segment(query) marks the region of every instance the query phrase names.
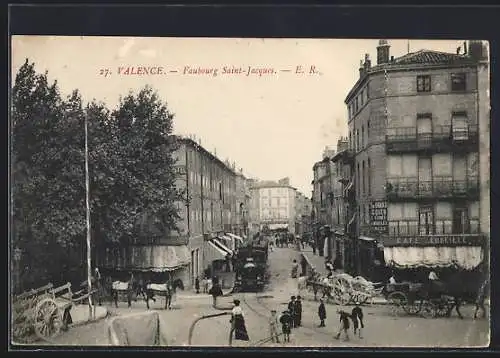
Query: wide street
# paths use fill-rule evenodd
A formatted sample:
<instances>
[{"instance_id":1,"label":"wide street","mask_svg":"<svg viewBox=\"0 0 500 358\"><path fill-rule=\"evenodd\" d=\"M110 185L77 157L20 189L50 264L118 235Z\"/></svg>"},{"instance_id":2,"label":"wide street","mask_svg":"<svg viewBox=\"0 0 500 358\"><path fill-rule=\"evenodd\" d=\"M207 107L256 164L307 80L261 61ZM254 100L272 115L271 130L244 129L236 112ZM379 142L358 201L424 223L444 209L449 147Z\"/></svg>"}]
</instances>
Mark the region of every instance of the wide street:
<instances>
[{"instance_id":1,"label":"wide street","mask_svg":"<svg viewBox=\"0 0 500 358\"><path fill-rule=\"evenodd\" d=\"M365 327L362 339L351 336L349 341L333 339L338 327L337 305L327 304L326 328L318 328L317 305L311 292L302 292L303 299L303 327L292 330L291 341L286 346L348 347L473 347L484 346L489 343L487 319L472 320L472 306L463 307L462 312L465 318L461 321L455 314L450 318L427 318L400 316L395 318L389 305L367 305L363 307L365 318ZM289 276L292 260L301 256L297 251L287 248L278 248L269 254L271 274L271 282L264 292L254 293L241 293L219 299L218 307L230 309L233 298L240 298L245 316L250 342L233 341L233 346L274 346L268 339L268 326L267 322L271 309L275 308L279 313L285 309L291 295L298 295ZM151 308L159 311L168 328L169 345L182 346L188 345L188 334L191 323L199 316L222 312L211 307L211 298L207 295L197 295L191 292L180 292L172 310L163 310L163 300L157 301ZM200 321L195 328L191 345L200 346L228 346L229 330L229 315ZM107 319L95 323L73 328L55 341L58 344L83 345L107 345ZM118 309L109 308L112 315L144 311L146 308L144 302L134 302L130 310L123 301ZM344 307L347 311L352 308Z\"/></svg>"}]
</instances>

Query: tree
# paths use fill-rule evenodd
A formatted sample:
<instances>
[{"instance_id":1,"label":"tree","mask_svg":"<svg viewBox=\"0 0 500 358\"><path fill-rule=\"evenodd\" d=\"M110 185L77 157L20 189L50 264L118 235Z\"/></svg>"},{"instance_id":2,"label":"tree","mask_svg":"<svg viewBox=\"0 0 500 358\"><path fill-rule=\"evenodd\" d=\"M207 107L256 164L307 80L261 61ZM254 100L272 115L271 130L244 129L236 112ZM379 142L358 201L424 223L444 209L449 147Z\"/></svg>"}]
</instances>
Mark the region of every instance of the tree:
<instances>
[{"instance_id":1,"label":"tree","mask_svg":"<svg viewBox=\"0 0 500 358\"><path fill-rule=\"evenodd\" d=\"M29 270L28 284L48 279L73 263L65 261L80 247L80 239L84 233L85 225L84 217L83 154L81 97L75 91L66 102L61 99L56 82L48 84L47 73L38 75L34 72L34 64L29 64L28 59L18 72L12 92L12 109L11 113L12 133L12 182L14 235L13 244L24 251L25 274Z\"/></svg>"},{"instance_id":2,"label":"tree","mask_svg":"<svg viewBox=\"0 0 500 358\"><path fill-rule=\"evenodd\" d=\"M106 236L113 241L127 240L140 237L168 236L172 230L178 230L177 225L179 215L176 203L183 200L184 193L176 189L173 152L178 148L176 140L172 133L174 115L169 112L166 103L162 102L155 91L147 85L136 95L130 93L120 100L120 105L112 114L110 125L112 143L108 149L109 161L114 163L113 183L106 183L111 186L112 200L107 202L107 221L110 225L110 234Z\"/></svg>"}]
</instances>

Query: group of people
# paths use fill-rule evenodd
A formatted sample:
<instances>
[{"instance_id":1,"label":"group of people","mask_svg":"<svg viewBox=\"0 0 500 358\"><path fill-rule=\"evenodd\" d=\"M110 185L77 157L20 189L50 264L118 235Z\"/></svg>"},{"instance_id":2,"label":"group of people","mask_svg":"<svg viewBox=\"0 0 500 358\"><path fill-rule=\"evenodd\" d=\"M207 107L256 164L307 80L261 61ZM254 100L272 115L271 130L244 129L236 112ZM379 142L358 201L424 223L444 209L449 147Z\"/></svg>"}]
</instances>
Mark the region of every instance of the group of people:
<instances>
[{"instance_id":1,"label":"group of people","mask_svg":"<svg viewBox=\"0 0 500 358\"><path fill-rule=\"evenodd\" d=\"M270 316L269 321L270 336L273 343L280 343L279 335L278 330L279 325L281 325L281 330L283 337L283 342L290 342L290 338L291 330L301 326L302 312L302 304L300 296L292 296L290 301L288 305L288 309L282 312L281 316L278 319L277 311L273 309Z\"/></svg>"}]
</instances>

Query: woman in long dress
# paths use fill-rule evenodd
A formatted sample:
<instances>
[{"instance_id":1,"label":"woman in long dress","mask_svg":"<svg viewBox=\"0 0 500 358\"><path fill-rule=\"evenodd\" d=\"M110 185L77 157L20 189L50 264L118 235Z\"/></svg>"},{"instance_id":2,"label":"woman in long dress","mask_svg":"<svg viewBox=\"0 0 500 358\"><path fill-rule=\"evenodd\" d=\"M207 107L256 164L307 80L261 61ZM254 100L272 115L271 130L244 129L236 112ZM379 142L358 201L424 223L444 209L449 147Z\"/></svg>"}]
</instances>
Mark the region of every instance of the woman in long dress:
<instances>
[{"instance_id":1,"label":"woman in long dress","mask_svg":"<svg viewBox=\"0 0 500 358\"><path fill-rule=\"evenodd\" d=\"M238 340L249 341L249 337L246 329L244 317L243 312L240 306L240 301L236 299L234 302L234 307L232 310L231 325L232 323L232 331L234 331L234 339Z\"/></svg>"}]
</instances>

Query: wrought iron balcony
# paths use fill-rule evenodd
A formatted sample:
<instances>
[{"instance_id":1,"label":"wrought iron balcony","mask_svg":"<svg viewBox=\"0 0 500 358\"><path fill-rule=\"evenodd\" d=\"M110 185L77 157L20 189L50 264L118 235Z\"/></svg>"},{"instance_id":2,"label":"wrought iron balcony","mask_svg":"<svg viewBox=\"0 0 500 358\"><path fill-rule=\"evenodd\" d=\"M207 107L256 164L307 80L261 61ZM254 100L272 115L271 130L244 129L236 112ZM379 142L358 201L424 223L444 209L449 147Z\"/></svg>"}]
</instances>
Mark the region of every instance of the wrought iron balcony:
<instances>
[{"instance_id":1,"label":"wrought iron balcony","mask_svg":"<svg viewBox=\"0 0 500 358\"><path fill-rule=\"evenodd\" d=\"M387 199L395 201L400 200L404 200L432 198L440 199L451 198L460 198L479 199L479 181L478 177L468 177L464 180L457 180L450 177L433 177L433 179L428 181L422 181L417 178L401 178L387 179L386 188Z\"/></svg>"},{"instance_id":2,"label":"wrought iron balcony","mask_svg":"<svg viewBox=\"0 0 500 358\"><path fill-rule=\"evenodd\" d=\"M453 220L437 220L428 225L419 225L418 220L411 220L389 221L389 228L388 233L383 240L383 245L388 247L393 246L476 246L484 243L482 234L480 233L479 220L470 220L465 223L461 222L453 222Z\"/></svg>"},{"instance_id":3,"label":"wrought iron balcony","mask_svg":"<svg viewBox=\"0 0 500 358\"><path fill-rule=\"evenodd\" d=\"M470 125L466 128L458 130L449 125L442 125L438 126L434 126L433 131L428 133L418 133L417 127L396 127L387 129L386 142L386 153L428 152L473 151L478 151L479 138L477 125Z\"/></svg>"}]
</instances>

